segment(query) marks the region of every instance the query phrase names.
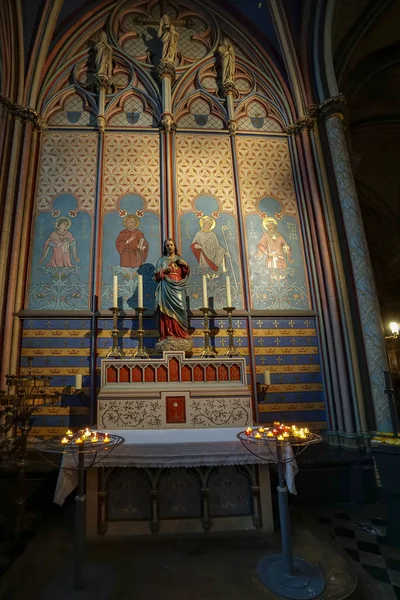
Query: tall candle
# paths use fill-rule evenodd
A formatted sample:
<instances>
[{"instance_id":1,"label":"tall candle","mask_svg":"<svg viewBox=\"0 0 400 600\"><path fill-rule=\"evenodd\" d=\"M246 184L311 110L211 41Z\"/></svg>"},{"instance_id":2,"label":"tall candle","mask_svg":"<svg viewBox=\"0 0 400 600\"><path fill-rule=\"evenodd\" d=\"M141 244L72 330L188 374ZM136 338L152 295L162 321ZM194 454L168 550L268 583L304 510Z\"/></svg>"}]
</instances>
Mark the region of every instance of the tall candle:
<instances>
[{"instance_id":1,"label":"tall candle","mask_svg":"<svg viewBox=\"0 0 400 600\"><path fill-rule=\"evenodd\" d=\"M226 288L227 308L232 307L231 291L230 280L230 276L226 276Z\"/></svg>"},{"instance_id":2,"label":"tall candle","mask_svg":"<svg viewBox=\"0 0 400 600\"><path fill-rule=\"evenodd\" d=\"M265 370L264 373L264 384L269 386L271 383L271 376L269 371L267 370Z\"/></svg>"},{"instance_id":3,"label":"tall candle","mask_svg":"<svg viewBox=\"0 0 400 600\"><path fill-rule=\"evenodd\" d=\"M82 388L82 374L77 374L75 377L75 389L77 390L81 390Z\"/></svg>"},{"instance_id":4,"label":"tall candle","mask_svg":"<svg viewBox=\"0 0 400 600\"><path fill-rule=\"evenodd\" d=\"M143 276L139 274L138 277L138 308L143 308Z\"/></svg>"},{"instance_id":5,"label":"tall candle","mask_svg":"<svg viewBox=\"0 0 400 600\"><path fill-rule=\"evenodd\" d=\"M223 256L222 269L223 273L226 273L226 259L225 255Z\"/></svg>"},{"instance_id":6,"label":"tall candle","mask_svg":"<svg viewBox=\"0 0 400 600\"><path fill-rule=\"evenodd\" d=\"M119 276L115 275L113 277L113 307L117 307L118 305L118 277Z\"/></svg>"},{"instance_id":7,"label":"tall candle","mask_svg":"<svg viewBox=\"0 0 400 600\"><path fill-rule=\"evenodd\" d=\"M202 278L203 297L203 306L204 308L208 308L208 302L207 283L207 279L205 275L203 275Z\"/></svg>"}]
</instances>

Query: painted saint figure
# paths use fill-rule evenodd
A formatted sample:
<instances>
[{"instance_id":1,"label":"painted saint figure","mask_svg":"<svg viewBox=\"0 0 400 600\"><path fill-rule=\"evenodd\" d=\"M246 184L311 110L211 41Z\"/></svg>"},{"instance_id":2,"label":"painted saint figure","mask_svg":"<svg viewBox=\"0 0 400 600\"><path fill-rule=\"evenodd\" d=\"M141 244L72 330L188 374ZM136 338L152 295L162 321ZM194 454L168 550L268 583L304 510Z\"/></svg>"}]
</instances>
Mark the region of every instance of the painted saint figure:
<instances>
[{"instance_id":1,"label":"painted saint figure","mask_svg":"<svg viewBox=\"0 0 400 600\"><path fill-rule=\"evenodd\" d=\"M195 256L201 268L207 270L218 271L218 268L223 265L224 258L227 252L220 244L216 235L212 230L214 229L216 224L215 219L211 216L202 216L199 221L201 229L196 234L191 245L191 249Z\"/></svg>"},{"instance_id":2,"label":"painted saint figure","mask_svg":"<svg viewBox=\"0 0 400 600\"><path fill-rule=\"evenodd\" d=\"M158 284L156 291L156 303L155 307L160 335L160 342L169 338L174 338L184 340L191 340L190 335L188 332L188 320L185 302L185 290L189 275L190 269L187 263L178 253L174 240L169 238L164 241L163 254L157 262L155 270L155 278Z\"/></svg>"},{"instance_id":3,"label":"painted saint figure","mask_svg":"<svg viewBox=\"0 0 400 600\"><path fill-rule=\"evenodd\" d=\"M229 40L226 37L219 46L218 49L221 58L222 80L223 85L228 82L234 82L235 68L235 54L233 46Z\"/></svg>"},{"instance_id":4,"label":"painted saint figure","mask_svg":"<svg viewBox=\"0 0 400 600\"><path fill-rule=\"evenodd\" d=\"M291 264L295 262L291 259L291 249L280 232L277 230L278 224L274 218L270 217L265 217L262 222L264 233L257 247L258 250L254 257L259 260L264 256L266 257L265 266L270 269L286 269L289 263Z\"/></svg>"},{"instance_id":5,"label":"painted saint figure","mask_svg":"<svg viewBox=\"0 0 400 600\"><path fill-rule=\"evenodd\" d=\"M177 47L179 35L174 26L171 22L170 17L166 14L162 15L159 23L158 38L160 38L162 43L162 49L161 62L168 63L173 65L175 61L177 52Z\"/></svg>"},{"instance_id":6,"label":"painted saint figure","mask_svg":"<svg viewBox=\"0 0 400 600\"><path fill-rule=\"evenodd\" d=\"M76 241L72 234L68 230L71 226L71 220L67 217L60 217L55 222L55 229L48 238L45 243L42 258L38 261L41 263L44 261L50 251L52 252L50 260L46 267L67 268L74 268L74 265L71 260L71 252L75 262L79 263L80 261L77 255L76 246Z\"/></svg>"},{"instance_id":7,"label":"painted saint figure","mask_svg":"<svg viewBox=\"0 0 400 600\"><path fill-rule=\"evenodd\" d=\"M116 246L117 250L120 255L120 267L137 268L146 262L149 250L149 245L142 232L138 229L139 219L136 215L127 215L123 221L125 229L120 232L116 240Z\"/></svg>"},{"instance_id":8,"label":"painted saint figure","mask_svg":"<svg viewBox=\"0 0 400 600\"><path fill-rule=\"evenodd\" d=\"M106 32L102 31L100 34L99 39L95 46L95 55L96 73L98 77L104 77L111 80L112 74L112 48L108 41Z\"/></svg>"}]
</instances>

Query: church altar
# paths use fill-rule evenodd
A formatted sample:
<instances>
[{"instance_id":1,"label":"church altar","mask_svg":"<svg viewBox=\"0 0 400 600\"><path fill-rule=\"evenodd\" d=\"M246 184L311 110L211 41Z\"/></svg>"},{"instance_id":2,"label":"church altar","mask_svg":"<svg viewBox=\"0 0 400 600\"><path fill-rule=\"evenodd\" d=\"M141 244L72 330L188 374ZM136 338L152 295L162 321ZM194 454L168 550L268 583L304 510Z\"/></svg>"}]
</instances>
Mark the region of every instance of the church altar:
<instances>
[{"instance_id":1,"label":"church altar","mask_svg":"<svg viewBox=\"0 0 400 600\"><path fill-rule=\"evenodd\" d=\"M98 535L115 536L156 533L166 533L260 529L273 531L270 482L268 462L275 462L267 449L260 458L248 452L235 436L243 428L229 427L176 430L112 430L115 434L123 436L127 440L87 472L87 535L92 538ZM77 481L77 471L67 469L73 457L64 455L54 501L62 505L66 497L75 488ZM297 469L295 461L287 464L286 475L289 489L295 494L294 477ZM91 465L91 457L86 456L87 465Z\"/></svg>"},{"instance_id":2,"label":"church altar","mask_svg":"<svg viewBox=\"0 0 400 600\"><path fill-rule=\"evenodd\" d=\"M244 427L252 423L252 407L251 394L247 385L246 366L245 359L240 357L185 358L185 352L173 352L165 351L162 358L155 358L140 360L130 359L103 359L101 369L101 388L98 398L98 427L112 429L150 429L224 427L229 426Z\"/></svg>"}]
</instances>

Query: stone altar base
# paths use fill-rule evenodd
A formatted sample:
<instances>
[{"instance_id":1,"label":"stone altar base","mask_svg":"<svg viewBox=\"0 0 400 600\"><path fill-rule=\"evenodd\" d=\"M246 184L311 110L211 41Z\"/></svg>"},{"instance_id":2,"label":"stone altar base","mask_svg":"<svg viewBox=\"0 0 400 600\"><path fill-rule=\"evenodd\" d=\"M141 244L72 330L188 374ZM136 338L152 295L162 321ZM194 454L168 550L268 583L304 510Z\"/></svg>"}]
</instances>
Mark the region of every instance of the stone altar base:
<instances>
[{"instance_id":1,"label":"stone altar base","mask_svg":"<svg viewBox=\"0 0 400 600\"><path fill-rule=\"evenodd\" d=\"M135 468L102 468L89 470L87 477L87 534L88 538L159 534L179 534L249 530L262 530L272 533L273 527L269 469L268 465L238 465L216 467L143 469Z\"/></svg>"},{"instance_id":2,"label":"stone altar base","mask_svg":"<svg viewBox=\"0 0 400 600\"><path fill-rule=\"evenodd\" d=\"M246 365L245 359L240 357L192 358L185 358L185 352L164 352L163 358L142 360L130 359L106 359L102 361L101 388L98 398L98 411L97 422L99 427L105 429L147 429L233 427L245 427L253 422L251 394L247 385Z\"/></svg>"}]
</instances>

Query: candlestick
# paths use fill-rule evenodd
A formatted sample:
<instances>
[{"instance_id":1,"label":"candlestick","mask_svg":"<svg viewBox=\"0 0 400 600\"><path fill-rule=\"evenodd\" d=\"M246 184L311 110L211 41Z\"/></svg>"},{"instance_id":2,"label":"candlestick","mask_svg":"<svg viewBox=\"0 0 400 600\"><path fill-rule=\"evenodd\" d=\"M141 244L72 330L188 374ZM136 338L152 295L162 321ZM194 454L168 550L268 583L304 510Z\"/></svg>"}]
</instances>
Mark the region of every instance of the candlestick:
<instances>
[{"instance_id":1,"label":"candlestick","mask_svg":"<svg viewBox=\"0 0 400 600\"><path fill-rule=\"evenodd\" d=\"M138 308L143 308L143 276L139 274L138 277Z\"/></svg>"},{"instance_id":2,"label":"candlestick","mask_svg":"<svg viewBox=\"0 0 400 600\"><path fill-rule=\"evenodd\" d=\"M267 370L265 370L264 373L264 385L268 386L271 385L271 375L269 371Z\"/></svg>"},{"instance_id":3,"label":"candlestick","mask_svg":"<svg viewBox=\"0 0 400 600\"><path fill-rule=\"evenodd\" d=\"M227 275L226 278L226 292L227 302L227 306L230 307L232 306L231 293L230 278L231 277Z\"/></svg>"},{"instance_id":4,"label":"candlestick","mask_svg":"<svg viewBox=\"0 0 400 600\"><path fill-rule=\"evenodd\" d=\"M78 390L82 390L82 374L77 374L75 377L75 389Z\"/></svg>"},{"instance_id":5,"label":"candlestick","mask_svg":"<svg viewBox=\"0 0 400 600\"><path fill-rule=\"evenodd\" d=\"M203 299L203 308L208 308L208 302L207 283L207 279L205 275L203 275L202 277L202 281Z\"/></svg>"},{"instance_id":6,"label":"candlestick","mask_svg":"<svg viewBox=\"0 0 400 600\"><path fill-rule=\"evenodd\" d=\"M204 336L204 349L201 354L202 357L209 358L213 358L219 354L210 344L210 340L209 317L209 307L204 307L200 309L203 313L204 317L204 330L203 328Z\"/></svg>"},{"instance_id":7,"label":"candlestick","mask_svg":"<svg viewBox=\"0 0 400 600\"><path fill-rule=\"evenodd\" d=\"M229 339L229 346L225 355L231 357L237 356L241 356L238 350L234 344L234 339L233 335L235 330L234 331L233 324L232 315L235 308L229 305L223 309L228 313L228 326L227 331Z\"/></svg>"},{"instance_id":8,"label":"candlestick","mask_svg":"<svg viewBox=\"0 0 400 600\"><path fill-rule=\"evenodd\" d=\"M125 353L123 349L118 346L118 321L119 307L115 306L109 309L112 311L113 317L113 328L111 332L112 334L112 346L111 350L107 353L107 358L113 358L120 359L124 357Z\"/></svg>"},{"instance_id":9,"label":"candlestick","mask_svg":"<svg viewBox=\"0 0 400 600\"><path fill-rule=\"evenodd\" d=\"M146 359L149 358L149 354L147 352L143 342L144 336L143 317L143 313L147 309L139 306L135 309L138 313L138 348L134 354L134 358Z\"/></svg>"},{"instance_id":10,"label":"candlestick","mask_svg":"<svg viewBox=\"0 0 400 600\"><path fill-rule=\"evenodd\" d=\"M118 277L119 276L115 275L113 277L113 307L117 307L118 305Z\"/></svg>"}]
</instances>

